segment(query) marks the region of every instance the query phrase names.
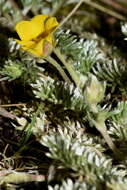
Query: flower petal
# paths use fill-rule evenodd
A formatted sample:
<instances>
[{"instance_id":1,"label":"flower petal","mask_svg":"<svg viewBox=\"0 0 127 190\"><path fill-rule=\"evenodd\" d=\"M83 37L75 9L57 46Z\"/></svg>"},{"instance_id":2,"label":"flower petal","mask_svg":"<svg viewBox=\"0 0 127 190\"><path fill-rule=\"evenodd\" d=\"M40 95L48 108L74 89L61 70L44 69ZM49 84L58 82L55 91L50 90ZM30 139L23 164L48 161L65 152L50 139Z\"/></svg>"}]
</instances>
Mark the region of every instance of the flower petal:
<instances>
[{"instance_id":1,"label":"flower petal","mask_svg":"<svg viewBox=\"0 0 127 190\"><path fill-rule=\"evenodd\" d=\"M37 15L39 16L35 16L31 21L22 21L17 24L15 28L18 34L22 41L23 40L27 40L27 41L37 37L45 31L44 23L45 21L48 17L48 15Z\"/></svg>"},{"instance_id":2,"label":"flower petal","mask_svg":"<svg viewBox=\"0 0 127 190\"><path fill-rule=\"evenodd\" d=\"M45 39L45 40L52 44L53 44L53 34L51 33L43 39Z\"/></svg>"},{"instance_id":3,"label":"flower petal","mask_svg":"<svg viewBox=\"0 0 127 190\"><path fill-rule=\"evenodd\" d=\"M55 17L50 17L46 20L45 25L45 30L51 32L56 28L59 24L56 19Z\"/></svg>"},{"instance_id":4,"label":"flower petal","mask_svg":"<svg viewBox=\"0 0 127 190\"><path fill-rule=\"evenodd\" d=\"M43 53L44 39L41 39L38 43L31 41L24 41L16 40L16 41L23 46L20 47L24 50L25 50L38 57L43 56L44 52Z\"/></svg>"},{"instance_id":5,"label":"flower petal","mask_svg":"<svg viewBox=\"0 0 127 190\"><path fill-rule=\"evenodd\" d=\"M30 22L32 21L23 21L19 22L16 26L16 30L18 34L22 41L23 40L27 40L27 41L37 37L41 32L40 27L37 27L39 26L35 23Z\"/></svg>"},{"instance_id":6,"label":"flower petal","mask_svg":"<svg viewBox=\"0 0 127 190\"><path fill-rule=\"evenodd\" d=\"M39 43L37 43L32 47L27 50L28 51L32 54L38 57L44 56L43 53L44 55L43 48L44 40L43 38L40 42L39 40Z\"/></svg>"},{"instance_id":7,"label":"flower petal","mask_svg":"<svg viewBox=\"0 0 127 190\"><path fill-rule=\"evenodd\" d=\"M23 49L27 49L32 47L36 45L36 43L32 41L23 41L17 40L16 39L17 43L21 44Z\"/></svg>"},{"instance_id":8,"label":"flower petal","mask_svg":"<svg viewBox=\"0 0 127 190\"><path fill-rule=\"evenodd\" d=\"M31 22L33 22L39 25L41 29L42 27L44 30L44 24L47 18L49 18L49 16L47 15L36 15L38 16L34 16L31 20Z\"/></svg>"}]
</instances>

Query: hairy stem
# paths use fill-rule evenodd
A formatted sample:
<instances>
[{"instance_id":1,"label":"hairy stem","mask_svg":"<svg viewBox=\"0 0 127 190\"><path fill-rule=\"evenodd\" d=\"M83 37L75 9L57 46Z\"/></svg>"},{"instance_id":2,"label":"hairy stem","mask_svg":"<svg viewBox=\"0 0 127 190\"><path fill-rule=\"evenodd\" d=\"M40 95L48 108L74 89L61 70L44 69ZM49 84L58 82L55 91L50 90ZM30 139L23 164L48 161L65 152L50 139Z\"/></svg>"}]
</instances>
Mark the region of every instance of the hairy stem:
<instances>
[{"instance_id":1,"label":"hairy stem","mask_svg":"<svg viewBox=\"0 0 127 190\"><path fill-rule=\"evenodd\" d=\"M71 82L69 78L66 74L62 68L52 57L48 56L47 58L44 58L50 63L58 70L65 81L71 84Z\"/></svg>"},{"instance_id":2,"label":"hairy stem","mask_svg":"<svg viewBox=\"0 0 127 190\"><path fill-rule=\"evenodd\" d=\"M64 25L68 20L77 10L83 2L85 0L80 0L77 4L68 15L60 24L56 29L57 29Z\"/></svg>"},{"instance_id":3,"label":"hairy stem","mask_svg":"<svg viewBox=\"0 0 127 190\"><path fill-rule=\"evenodd\" d=\"M61 53L59 49L57 47L56 49L55 47L54 52L64 65L67 70L72 78L76 85L76 86L80 88L81 86L81 85L80 79L76 71L75 70L75 69L71 63L66 62L65 58L64 57Z\"/></svg>"},{"instance_id":4,"label":"hairy stem","mask_svg":"<svg viewBox=\"0 0 127 190\"><path fill-rule=\"evenodd\" d=\"M102 124L101 122L101 126L99 123L95 123L96 128L97 128L105 140L111 150L113 151L117 158L121 159L121 153L120 152L115 145L107 132L106 127L104 121Z\"/></svg>"}]
</instances>

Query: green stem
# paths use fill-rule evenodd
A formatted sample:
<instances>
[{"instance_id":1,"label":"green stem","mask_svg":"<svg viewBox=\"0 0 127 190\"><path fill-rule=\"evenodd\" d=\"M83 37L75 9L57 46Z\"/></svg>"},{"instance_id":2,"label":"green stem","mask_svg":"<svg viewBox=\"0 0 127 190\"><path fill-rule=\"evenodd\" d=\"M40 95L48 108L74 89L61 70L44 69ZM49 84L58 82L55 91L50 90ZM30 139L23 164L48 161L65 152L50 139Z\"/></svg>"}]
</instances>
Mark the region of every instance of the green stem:
<instances>
[{"instance_id":1,"label":"green stem","mask_svg":"<svg viewBox=\"0 0 127 190\"><path fill-rule=\"evenodd\" d=\"M122 156L120 151L119 151L115 145L107 132L106 128L105 123L102 123L101 125L98 123L95 124L96 127L99 131L105 140L111 150L113 151L117 158L121 159L121 155Z\"/></svg>"},{"instance_id":2,"label":"green stem","mask_svg":"<svg viewBox=\"0 0 127 190\"><path fill-rule=\"evenodd\" d=\"M80 78L79 77L76 71L75 70L75 69L71 63L67 63L65 59L64 60L64 56L63 56L58 48L56 48L55 47L54 52L64 65L68 71L74 82L75 82L76 86L80 88L81 86Z\"/></svg>"},{"instance_id":3,"label":"green stem","mask_svg":"<svg viewBox=\"0 0 127 190\"><path fill-rule=\"evenodd\" d=\"M58 26L55 30L59 28L61 28L61 26L63 26L70 18L77 10L83 2L85 0L80 0L72 10L67 16Z\"/></svg>"},{"instance_id":4,"label":"green stem","mask_svg":"<svg viewBox=\"0 0 127 190\"><path fill-rule=\"evenodd\" d=\"M44 58L50 63L58 70L65 81L71 84L71 82L69 78L66 74L62 68L52 57L48 56L47 58Z\"/></svg>"}]
</instances>

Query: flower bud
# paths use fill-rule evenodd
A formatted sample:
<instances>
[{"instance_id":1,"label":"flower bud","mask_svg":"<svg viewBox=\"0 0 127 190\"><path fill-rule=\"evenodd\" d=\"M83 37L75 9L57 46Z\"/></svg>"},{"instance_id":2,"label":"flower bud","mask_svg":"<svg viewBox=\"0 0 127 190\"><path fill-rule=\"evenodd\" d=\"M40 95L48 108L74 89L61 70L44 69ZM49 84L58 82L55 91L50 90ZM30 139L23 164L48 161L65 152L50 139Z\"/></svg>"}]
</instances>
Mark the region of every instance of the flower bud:
<instances>
[{"instance_id":1,"label":"flower bud","mask_svg":"<svg viewBox=\"0 0 127 190\"><path fill-rule=\"evenodd\" d=\"M88 104L92 106L93 105L97 106L95 105L100 102L103 98L104 97L105 87L103 82L103 84L97 80L96 76L92 75L91 74L90 81L90 82L88 81L89 84L88 85L86 88L85 97Z\"/></svg>"}]
</instances>

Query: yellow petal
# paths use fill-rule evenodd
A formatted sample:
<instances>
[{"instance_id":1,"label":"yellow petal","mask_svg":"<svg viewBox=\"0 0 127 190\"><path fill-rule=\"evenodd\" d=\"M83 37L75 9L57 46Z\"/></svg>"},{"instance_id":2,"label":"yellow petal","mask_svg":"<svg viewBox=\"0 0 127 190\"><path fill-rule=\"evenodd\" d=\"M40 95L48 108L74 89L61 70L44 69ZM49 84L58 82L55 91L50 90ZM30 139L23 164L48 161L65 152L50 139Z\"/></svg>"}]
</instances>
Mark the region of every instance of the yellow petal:
<instances>
[{"instance_id":1,"label":"yellow petal","mask_svg":"<svg viewBox=\"0 0 127 190\"><path fill-rule=\"evenodd\" d=\"M53 34L51 33L43 39L45 39L45 40L52 44L53 44Z\"/></svg>"},{"instance_id":2,"label":"yellow petal","mask_svg":"<svg viewBox=\"0 0 127 190\"><path fill-rule=\"evenodd\" d=\"M35 38L42 33L42 31L39 26L35 23L30 22L32 21L22 21L16 25L16 30L18 34L22 41L23 40L27 40L27 41L32 39Z\"/></svg>"},{"instance_id":3,"label":"yellow petal","mask_svg":"<svg viewBox=\"0 0 127 190\"><path fill-rule=\"evenodd\" d=\"M28 52L34 56L37 57L41 57L41 55L34 49L29 49Z\"/></svg>"},{"instance_id":4,"label":"yellow petal","mask_svg":"<svg viewBox=\"0 0 127 190\"><path fill-rule=\"evenodd\" d=\"M28 49L27 51L28 51L34 55L38 57L43 57L44 56L43 53L44 55L43 49L44 39L41 40L37 43L34 45L34 47Z\"/></svg>"},{"instance_id":5,"label":"yellow petal","mask_svg":"<svg viewBox=\"0 0 127 190\"><path fill-rule=\"evenodd\" d=\"M59 24L56 19L55 17L51 17L47 19L45 23L45 30L48 31L52 32Z\"/></svg>"},{"instance_id":6,"label":"yellow petal","mask_svg":"<svg viewBox=\"0 0 127 190\"><path fill-rule=\"evenodd\" d=\"M16 40L16 41L23 46L20 47L24 50L25 50L38 57L43 56L44 52L43 54L44 51L43 50L44 39L41 39L38 43L31 41L24 41Z\"/></svg>"},{"instance_id":7,"label":"yellow petal","mask_svg":"<svg viewBox=\"0 0 127 190\"><path fill-rule=\"evenodd\" d=\"M47 15L38 15L34 17L31 19L31 22L33 22L37 24L42 28L44 28L44 24L48 17L49 19L49 16Z\"/></svg>"},{"instance_id":8,"label":"yellow petal","mask_svg":"<svg viewBox=\"0 0 127 190\"><path fill-rule=\"evenodd\" d=\"M36 52L38 55L39 56L43 56L43 49L44 39L42 39L36 46L35 48Z\"/></svg>"},{"instance_id":9,"label":"yellow petal","mask_svg":"<svg viewBox=\"0 0 127 190\"><path fill-rule=\"evenodd\" d=\"M23 49L26 48L24 49L28 48L27 49L32 47L35 46L36 43L32 41L24 41L16 40L17 42L18 43L22 45Z\"/></svg>"},{"instance_id":10,"label":"yellow petal","mask_svg":"<svg viewBox=\"0 0 127 190\"><path fill-rule=\"evenodd\" d=\"M27 49L27 51L28 51L32 54L38 57L44 57L51 53L53 47L52 43L53 45L53 34L49 34L47 37L43 38L37 43L35 43L32 47Z\"/></svg>"},{"instance_id":11,"label":"yellow petal","mask_svg":"<svg viewBox=\"0 0 127 190\"><path fill-rule=\"evenodd\" d=\"M45 21L48 17L48 15L37 15L39 16L35 16L31 21L22 21L17 24L15 28L18 34L22 41L23 40L28 40L26 41L33 39L37 37L45 31L44 23Z\"/></svg>"}]
</instances>

